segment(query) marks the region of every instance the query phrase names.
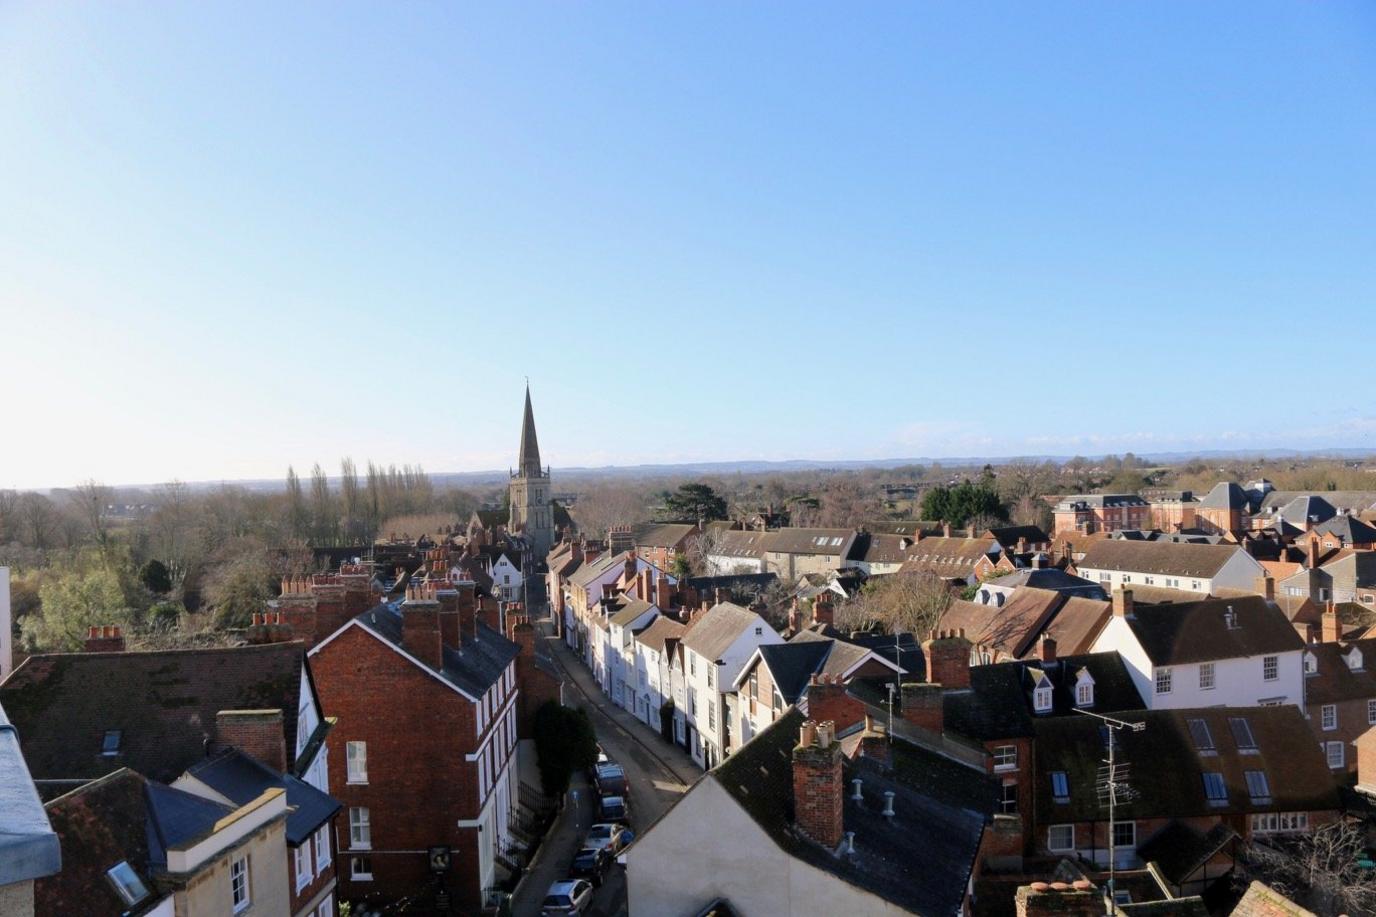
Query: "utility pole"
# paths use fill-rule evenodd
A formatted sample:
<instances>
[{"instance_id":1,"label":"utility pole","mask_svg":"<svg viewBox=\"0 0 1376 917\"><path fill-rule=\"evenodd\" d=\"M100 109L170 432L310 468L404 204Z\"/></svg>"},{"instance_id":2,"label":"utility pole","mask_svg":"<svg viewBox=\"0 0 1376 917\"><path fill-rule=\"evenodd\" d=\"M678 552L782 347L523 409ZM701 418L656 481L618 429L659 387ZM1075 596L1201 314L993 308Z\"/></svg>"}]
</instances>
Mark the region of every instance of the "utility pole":
<instances>
[{"instance_id":1,"label":"utility pole","mask_svg":"<svg viewBox=\"0 0 1376 917\"><path fill-rule=\"evenodd\" d=\"M1107 730L1108 755L1105 769L1097 787L1101 800L1106 794L1109 812L1108 841L1109 877L1104 903L1106 915L1113 915L1116 908L1115 892L1116 878L1116 806L1121 791L1125 801L1130 801L1133 793L1128 781L1127 764L1120 773L1116 758L1116 733L1125 729L1140 733L1146 729L1146 722L1131 722L1081 709L1075 707L1074 712L1097 719L1102 722Z\"/></svg>"}]
</instances>

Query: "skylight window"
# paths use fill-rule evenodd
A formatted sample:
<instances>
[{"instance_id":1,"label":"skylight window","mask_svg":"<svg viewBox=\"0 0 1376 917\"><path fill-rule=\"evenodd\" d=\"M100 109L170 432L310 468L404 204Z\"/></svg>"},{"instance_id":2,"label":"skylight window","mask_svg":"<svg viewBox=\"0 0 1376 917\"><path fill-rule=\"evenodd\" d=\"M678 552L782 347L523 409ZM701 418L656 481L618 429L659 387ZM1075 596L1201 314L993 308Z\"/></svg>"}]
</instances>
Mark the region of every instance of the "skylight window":
<instances>
[{"instance_id":1,"label":"skylight window","mask_svg":"<svg viewBox=\"0 0 1376 917\"><path fill-rule=\"evenodd\" d=\"M122 730L108 730L103 734L101 755L109 757L119 754L122 738Z\"/></svg>"},{"instance_id":2,"label":"skylight window","mask_svg":"<svg viewBox=\"0 0 1376 917\"><path fill-rule=\"evenodd\" d=\"M1186 721L1193 741L1198 751L1202 753L1213 753L1216 749L1207 723L1203 719L1193 718Z\"/></svg>"},{"instance_id":3,"label":"skylight window","mask_svg":"<svg viewBox=\"0 0 1376 917\"><path fill-rule=\"evenodd\" d=\"M1239 750L1244 752L1257 750L1257 745L1248 720L1242 717L1229 717L1229 723L1231 732Z\"/></svg>"},{"instance_id":4,"label":"skylight window","mask_svg":"<svg viewBox=\"0 0 1376 917\"><path fill-rule=\"evenodd\" d=\"M1203 777L1204 785L1209 804L1215 806L1226 805L1228 801L1226 785L1222 774L1217 772L1204 772Z\"/></svg>"},{"instance_id":5,"label":"skylight window","mask_svg":"<svg viewBox=\"0 0 1376 917\"><path fill-rule=\"evenodd\" d=\"M1268 777L1264 771L1245 771L1249 795L1253 804L1269 804L1271 800Z\"/></svg>"},{"instance_id":6,"label":"skylight window","mask_svg":"<svg viewBox=\"0 0 1376 917\"><path fill-rule=\"evenodd\" d=\"M1069 801L1068 777L1066 771L1053 771L1050 776L1054 801L1058 803L1064 803Z\"/></svg>"},{"instance_id":7,"label":"skylight window","mask_svg":"<svg viewBox=\"0 0 1376 917\"><path fill-rule=\"evenodd\" d=\"M128 905L135 905L148 897L149 891L143 882L127 861L122 861L107 871L106 875L119 896Z\"/></svg>"}]
</instances>

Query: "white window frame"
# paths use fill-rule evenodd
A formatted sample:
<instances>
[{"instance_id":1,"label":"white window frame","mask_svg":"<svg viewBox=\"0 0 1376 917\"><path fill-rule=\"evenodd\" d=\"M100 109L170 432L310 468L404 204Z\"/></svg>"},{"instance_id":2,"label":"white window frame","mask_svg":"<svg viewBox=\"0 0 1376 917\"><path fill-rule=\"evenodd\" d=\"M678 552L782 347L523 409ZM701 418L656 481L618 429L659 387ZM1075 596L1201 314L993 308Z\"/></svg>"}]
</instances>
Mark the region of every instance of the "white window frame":
<instances>
[{"instance_id":1,"label":"white window frame","mask_svg":"<svg viewBox=\"0 0 1376 917\"><path fill-rule=\"evenodd\" d=\"M1075 850L1075 827L1073 823L1061 823L1048 826L1047 843L1047 850L1057 853L1072 852ZM1058 831L1069 833L1069 843L1061 846L1057 845L1055 840Z\"/></svg>"},{"instance_id":2,"label":"white window frame","mask_svg":"<svg viewBox=\"0 0 1376 917\"><path fill-rule=\"evenodd\" d=\"M322 874L326 868L330 866L332 859L330 832L331 827L328 822L319 828L314 834L315 854L315 873Z\"/></svg>"},{"instance_id":3,"label":"white window frame","mask_svg":"<svg viewBox=\"0 0 1376 917\"><path fill-rule=\"evenodd\" d=\"M363 741L347 741L346 746L346 783L350 785L366 785L368 781L367 758L367 743Z\"/></svg>"},{"instance_id":4,"label":"white window frame","mask_svg":"<svg viewBox=\"0 0 1376 917\"><path fill-rule=\"evenodd\" d=\"M1094 706L1094 681L1079 681L1076 687L1076 706L1082 708Z\"/></svg>"},{"instance_id":5,"label":"white window frame","mask_svg":"<svg viewBox=\"0 0 1376 917\"><path fill-rule=\"evenodd\" d=\"M1199 686L1200 690L1214 690L1216 683L1216 670L1215 663L1211 662L1200 663L1199 670Z\"/></svg>"},{"instance_id":6,"label":"white window frame","mask_svg":"<svg viewBox=\"0 0 1376 917\"><path fill-rule=\"evenodd\" d=\"M1272 655L1262 657L1263 681L1276 681L1279 677L1279 660L1278 656Z\"/></svg>"},{"instance_id":7,"label":"white window frame","mask_svg":"<svg viewBox=\"0 0 1376 917\"><path fill-rule=\"evenodd\" d=\"M1171 693L1173 685L1173 670L1169 667L1158 667L1154 673L1154 694L1161 695Z\"/></svg>"},{"instance_id":8,"label":"white window frame","mask_svg":"<svg viewBox=\"0 0 1376 917\"><path fill-rule=\"evenodd\" d=\"M1130 849L1135 851L1137 846L1137 834L1135 821L1126 820L1113 822L1110 829L1111 833L1110 838L1115 851L1121 850ZM1117 842L1115 836L1118 829L1129 828L1131 832L1131 838L1130 842L1122 843Z\"/></svg>"},{"instance_id":9,"label":"white window frame","mask_svg":"<svg viewBox=\"0 0 1376 917\"><path fill-rule=\"evenodd\" d=\"M371 850L371 826L370 811L368 807L350 807L349 812L350 842L350 848L354 850Z\"/></svg>"},{"instance_id":10,"label":"white window frame","mask_svg":"<svg viewBox=\"0 0 1376 917\"><path fill-rule=\"evenodd\" d=\"M1345 743L1338 741L1329 741L1324 743L1326 759L1330 769L1340 769L1345 768Z\"/></svg>"},{"instance_id":11,"label":"white window frame","mask_svg":"<svg viewBox=\"0 0 1376 917\"><path fill-rule=\"evenodd\" d=\"M1051 711L1053 707L1053 690L1051 686L1047 685L1035 687L1034 694L1034 707L1037 712L1042 713Z\"/></svg>"},{"instance_id":12,"label":"white window frame","mask_svg":"<svg viewBox=\"0 0 1376 917\"><path fill-rule=\"evenodd\" d=\"M1368 699L1367 705L1368 725L1376 725L1376 699Z\"/></svg>"},{"instance_id":13,"label":"white window frame","mask_svg":"<svg viewBox=\"0 0 1376 917\"><path fill-rule=\"evenodd\" d=\"M232 860L230 866L231 898L234 913L240 913L252 905L252 894L249 855L245 854Z\"/></svg>"},{"instance_id":14,"label":"white window frame","mask_svg":"<svg viewBox=\"0 0 1376 917\"><path fill-rule=\"evenodd\" d=\"M1018 770L1018 754L1016 745L998 745L993 750L994 772L998 773L1014 771Z\"/></svg>"},{"instance_id":15,"label":"white window frame","mask_svg":"<svg viewBox=\"0 0 1376 917\"><path fill-rule=\"evenodd\" d=\"M1324 731L1332 731L1337 729L1337 708L1336 704L1327 704L1321 706L1321 729Z\"/></svg>"},{"instance_id":16,"label":"white window frame","mask_svg":"<svg viewBox=\"0 0 1376 917\"><path fill-rule=\"evenodd\" d=\"M293 849L293 861L295 873L295 887L298 894L315 878L312 872L312 859L310 849L311 839L307 838L304 842Z\"/></svg>"}]
</instances>

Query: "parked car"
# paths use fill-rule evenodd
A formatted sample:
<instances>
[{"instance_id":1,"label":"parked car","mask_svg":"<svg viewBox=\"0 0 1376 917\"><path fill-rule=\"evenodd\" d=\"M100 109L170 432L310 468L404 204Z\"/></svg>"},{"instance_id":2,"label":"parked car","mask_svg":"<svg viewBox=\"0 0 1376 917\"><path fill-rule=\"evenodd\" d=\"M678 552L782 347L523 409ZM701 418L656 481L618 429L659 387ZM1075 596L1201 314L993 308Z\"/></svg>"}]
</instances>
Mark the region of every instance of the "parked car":
<instances>
[{"instance_id":1,"label":"parked car","mask_svg":"<svg viewBox=\"0 0 1376 917\"><path fill-rule=\"evenodd\" d=\"M599 800L598 819L602 822L615 822L623 824L629 824L629 814L627 801L624 797L616 795L601 796Z\"/></svg>"},{"instance_id":2,"label":"parked car","mask_svg":"<svg viewBox=\"0 0 1376 917\"><path fill-rule=\"evenodd\" d=\"M588 881L580 879L554 883L550 888L542 906L542 915L581 915L591 906L593 895L593 887Z\"/></svg>"},{"instance_id":3,"label":"parked car","mask_svg":"<svg viewBox=\"0 0 1376 917\"><path fill-rule=\"evenodd\" d=\"M572 862L569 872L571 877L588 880L596 887L602 884L605 874L612 861L612 853L607 846L586 846L579 850Z\"/></svg>"},{"instance_id":4,"label":"parked car","mask_svg":"<svg viewBox=\"0 0 1376 917\"><path fill-rule=\"evenodd\" d=\"M605 847L612 853L618 852L629 843L627 836L631 832L622 825L609 822L591 825L584 842L586 846Z\"/></svg>"},{"instance_id":5,"label":"parked car","mask_svg":"<svg viewBox=\"0 0 1376 917\"><path fill-rule=\"evenodd\" d=\"M587 775L589 782L596 783L598 769L604 765L614 763L606 754L600 744L597 745L597 757L595 762L588 770Z\"/></svg>"},{"instance_id":6,"label":"parked car","mask_svg":"<svg viewBox=\"0 0 1376 917\"><path fill-rule=\"evenodd\" d=\"M624 794L626 787L626 777L624 769L618 764L611 762L604 764L598 765L594 782L600 795Z\"/></svg>"}]
</instances>

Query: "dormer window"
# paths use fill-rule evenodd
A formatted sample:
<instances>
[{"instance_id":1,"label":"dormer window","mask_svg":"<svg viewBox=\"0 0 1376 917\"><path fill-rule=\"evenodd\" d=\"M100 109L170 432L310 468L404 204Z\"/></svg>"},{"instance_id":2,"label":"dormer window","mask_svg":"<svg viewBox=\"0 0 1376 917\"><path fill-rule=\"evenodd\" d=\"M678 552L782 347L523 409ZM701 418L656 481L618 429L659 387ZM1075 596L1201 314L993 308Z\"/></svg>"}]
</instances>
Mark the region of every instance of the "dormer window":
<instances>
[{"instance_id":1,"label":"dormer window","mask_svg":"<svg viewBox=\"0 0 1376 917\"><path fill-rule=\"evenodd\" d=\"M1087 669L1082 669L1077 677L1076 690L1076 706L1082 708L1094 706L1094 680Z\"/></svg>"},{"instance_id":2,"label":"dormer window","mask_svg":"<svg viewBox=\"0 0 1376 917\"><path fill-rule=\"evenodd\" d=\"M1040 673L1034 689L1034 708L1037 713L1049 713L1053 707L1053 688L1049 680L1044 673Z\"/></svg>"},{"instance_id":3,"label":"dormer window","mask_svg":"<svg viewBox=\"0 0 1376 917\"><path fill-rule=\"evenodd\" d=\"M1349 669L1355 672L1362 671L1364 662L1362 653L1358 647L1354 646L1346 657L1346 662Z\"/></svg>"},{"instance_id":4,"label":"dormer window","mask_svg":"<svg viewBox=\"0 0 1376 917\"><path fill-rule=\"evenodd\" d=\"M1312 653L1306 652L1304 655L1304 673L1307 675L1312 675L1317 673L1317 659Z\"/></svg>"}]
</instances>

